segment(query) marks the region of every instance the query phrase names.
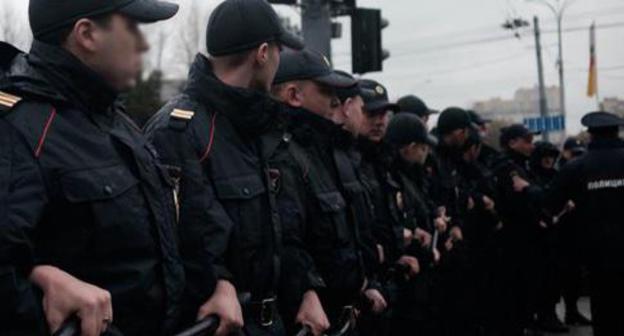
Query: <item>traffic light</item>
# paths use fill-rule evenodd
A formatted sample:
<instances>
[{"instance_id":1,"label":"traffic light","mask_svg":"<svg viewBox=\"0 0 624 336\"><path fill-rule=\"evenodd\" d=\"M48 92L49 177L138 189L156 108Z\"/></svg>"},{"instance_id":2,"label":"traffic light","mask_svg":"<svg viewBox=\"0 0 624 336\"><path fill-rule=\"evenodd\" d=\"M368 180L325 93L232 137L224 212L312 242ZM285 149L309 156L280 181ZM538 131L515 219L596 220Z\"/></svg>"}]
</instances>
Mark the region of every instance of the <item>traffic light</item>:
<instances>
[{"instance_id":1,"label":"traffic light","mask_svg":"<svg viewBox=\"0 0 624 336\"><path fill-rule=\"evenodd\" d=\"M352 27L352 73L361 74L383 70L383 61L389 57L389 52L383 49L382 44L382 30L389 25L388 21L382 18L380 9L356 8L353 12L351 21Z\"/></svg>"}]
</instances>

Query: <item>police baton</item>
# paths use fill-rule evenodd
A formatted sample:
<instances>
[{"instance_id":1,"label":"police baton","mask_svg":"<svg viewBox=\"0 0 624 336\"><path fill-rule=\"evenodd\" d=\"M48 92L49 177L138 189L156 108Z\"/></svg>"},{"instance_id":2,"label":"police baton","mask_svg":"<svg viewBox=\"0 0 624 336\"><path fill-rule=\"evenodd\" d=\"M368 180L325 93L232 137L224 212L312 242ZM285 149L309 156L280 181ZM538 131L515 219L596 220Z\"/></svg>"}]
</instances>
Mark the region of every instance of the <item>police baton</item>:
<instances>
[{"instance_id":1,"label":"police baton","mask_svg":"<svg viewBox=\"0 0 624 336\"><path fill-rule=\"evenodd\" d=\"M342 318L343 323L335 332L325 335L328 336L343 336L347 334L350 330L354 329L357 317L356 315L356 311L363 312L372 311L373 302L364 295L362 294L357 301L354 306L345 307ZM396 264L396 271L400 271L403 265Z\"/></svg>"},{"instance_id":2,"label":"police baton","mask_svg":"<svg viewBox=\"0 0 624 336\"><path fill-rule=\"evenodd\" d=\"M220 324L220 320L218 316L214 315L211 315L199 321L194 325L188 329L177 334L174 336L200 336L211 335L215 333Z\"/></svg>"},{"instance_id":3,"label":"police baton","mask_svg":"<svg viewBox=\"0 0 624 336\"><path fill-rule=\"evenodd\" d=\"M81 336L81 322L79 318L75 315L68 319L67 319L55 333L53 333L53 336ZM115 335L122 335L120 331L110 324L106 327L109 327L105 330L111 332Z\"/></svg>"},{"instance_id":4,"label":"police baton","mask_svg":"<svg viewBox=\"0 0 624 336\"><path fill-rule=\"evenodd\" d=\"M176 336L205 336L214 334L219 326L219 318L215 315L211 315L201 320L187 330L175 335ZM79 336L81 333L80 321L78 317L74 316L64 323L58 331L53 334L53 336Z\"/></svg>"},{"instance_id":5,"label":"police baton","mask_svg":"<svg viewBox=\"0 0 624 336\"><path fill-rule=\"evenodd\" d=\"M307 336L312 334L309 326L304 325L295 335L296 336Z\"/></svg>"},{"instance_id":6,"label":"police baton","mask_svg":"<svg viewBox=\"0 0 624 336\"><path fill-rule=\"evenodd\" d=\"M350 318L350 319L345 320L345 321L341 327L336 332L326 335L329 336L341 336L345 335L348 331L352 329L353 325L353 319Z\"/></svg>"},{"instance_id":7,"label":"police baton","mask_svg":"<svg viewBox=\"0 0 624 336\"><path fill-rule=\"evenodd\" d=\"M59 329L52 335L55 336L79 336L81 331L80 321L78 317L74 316L69 319L65 321Z\"/></svg>"},{"instance_id":8,"label":"police baton","mask_svg":"<svg viewBox=\"0 0 624 336\"><path fill-rule=\"evenodd\" d=\"M195 324L191 327L175 335L176 336L200 336L213 335L219 327L220 322L220 318L216 315L210 315L200 320ZM251 295L247 293L237 295L238 299L241 305L243 306L249 303L251 299Z\"/></svg>"},{"instance_id":9,"label":"police baton","mask_svg":"<svg viewBox=\"0 0 624 336\"><path fill-rule=\"evenodd\" d=\"M81 336L81 322L79 318L75 315L65 321L61 326L52 336ZM107 327L106 331L111 333L113 335L122 335L122 333L116 328L112 325L110 323Z\"/></svg>"}]
</instances>

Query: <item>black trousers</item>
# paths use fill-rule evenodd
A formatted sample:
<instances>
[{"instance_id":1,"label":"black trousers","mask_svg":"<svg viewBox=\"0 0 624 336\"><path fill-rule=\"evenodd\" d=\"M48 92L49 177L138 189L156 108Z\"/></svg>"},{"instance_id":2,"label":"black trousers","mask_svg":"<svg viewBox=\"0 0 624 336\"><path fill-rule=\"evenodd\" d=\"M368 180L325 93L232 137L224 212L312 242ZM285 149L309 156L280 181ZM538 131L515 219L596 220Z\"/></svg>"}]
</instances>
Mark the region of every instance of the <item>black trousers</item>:
<instances>
[{"instance_id":1,"label":"black trousers","mask_svg":"<svg viewBox=\"0 0 624 336\"><path fill-rule=\"evenodd\" d=\"M564 301L566 314L572 314L578 312L578 301L581 296L583 285L583 275L584 269L578 262L577 265L565 265L561 268L562 294Z\"/></svg>"},{"instance_id":2,"label":"black trousers","mask_svg":"<svg viewBox=\"0 0 624 336\"><path fill-rule=\"evenodd\" d=\"M562 294L562 271L559 253L557 249L557 242L558 227L543 230L542 235L538 237L538 242L537 246L539 254L534 260L537 272L534 276L538 277L538 284L536 290L536 311L539 317L543 318L556 313L556 305L559 301Z\"/></svg>"},{"instance_id":3,"label":"black trousers","mask_svg":"<svg viewBox=\"0 0 624 336\"><path fill-rule=\"evenodd\" d=\"M392 327L392 335L396 336L403 335L435 335L435 322L439 317L440 313L435 311L439 308L439 303L435 302L441 299L440 290L435 282L440 279L436 269L424 268L420 272L414 279L402 284L399 290L400 300L395 310L395 314Z\"/></svg>"},{"instance_id":4,"label":"black trousers","mask_svg":"<svg viewBox=\"0 0 624 336\"><path fill-rule=\"evenodd\" d=\"M535 243L536 237L525 233L507 232L504 239L505 244L503 248L502 283L502 314L501 327L505 329L503 335L510 336L523 335L524 330L530 326L534 316L537 312L538 290L542 276L540 268L540 258L539 249Z\"/></svg>"},{"instance_id":5,"label":"black trousers","mask_svg":"<svg viewBox=\"0 0 624 336\"><path fill-rule=\"evenodd\" d=\"M621 307L624 300L624 271L590 270L590 280L591 308L593 324L594 336L615 336L624 335L624 314Z\"/></svg>"},{"instance_id":6,"label":"black trousers","mask_svg":"<svg viewBox=\"0 0 624 336\"><path fill-rule=\"evenodd\" d=\"M557 248L559 264L561 291L564 301L566 314L573 314L578 312L578 308L577 303L582 293L584 280L586 276L584 253L579 250L579 246L583 245L582 237L585 235L581 229L582 225L582 218L574 211L563 216L557 227Z\"/></svg>"}]
</instances>

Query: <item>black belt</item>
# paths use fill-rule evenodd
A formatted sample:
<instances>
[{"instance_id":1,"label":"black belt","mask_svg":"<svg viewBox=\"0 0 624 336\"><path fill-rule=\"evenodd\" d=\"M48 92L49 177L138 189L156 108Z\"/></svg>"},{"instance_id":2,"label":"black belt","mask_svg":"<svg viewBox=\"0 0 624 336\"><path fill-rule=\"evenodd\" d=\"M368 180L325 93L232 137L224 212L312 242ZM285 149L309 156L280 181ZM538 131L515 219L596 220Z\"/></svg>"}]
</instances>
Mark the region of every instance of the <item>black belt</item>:
<instances>
[{"instance_id":1,"label":"black belt","mask_svg":"<svg viewBox=\"0 0 624 336\"><path fill-rule=\"evenodd\" d=\"M273 325L276 315L277 310L276 297L270 297L262 299L256 300L252 299L247 305L248 309L247 309L252 318L256 321L263 327L268 327Z\"/></svg>"}]
</instances>

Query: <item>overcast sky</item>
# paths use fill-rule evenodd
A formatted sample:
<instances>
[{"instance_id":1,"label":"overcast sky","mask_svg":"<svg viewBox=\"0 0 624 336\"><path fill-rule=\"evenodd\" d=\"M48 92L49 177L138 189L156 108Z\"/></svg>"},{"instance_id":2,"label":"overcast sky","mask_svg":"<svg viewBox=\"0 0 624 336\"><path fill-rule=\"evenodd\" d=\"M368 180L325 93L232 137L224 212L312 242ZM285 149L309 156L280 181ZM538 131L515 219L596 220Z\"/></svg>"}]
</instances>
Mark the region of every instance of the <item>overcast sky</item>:
<instances>
[{"instance_id":1,"label":"overcast sky","mask_svg":"<svg viewBox=\"0 0 624 336\"><path fill-rule=\"evenodd\" d=\"M498 97L509 99L517 88L536 86L537 74L533 35L530 29L522 31L521 39L503 38L513 34L500 27L506 19L520 16L530 21L533 15L539 16L543 30L545 77L547 85L558 85L558 78L555 65L557 57L555 26L552 13L546 8L521 0L357 0L360 7L381 8L390 25L384 32L384 47L393 54L384 64L384 72L366 75L385 83L393 98L410 93L420 96L433 108L440 109L453 105L468 107L475 101ZM564 20L564 29L587 27L595 20L598 25L622 24L620 27L597 30L600 96L605 97L618 96L624 98L624 0L573 0ZM569 132L580 130L579 119L584 113L596 108L595 99L585 97L589 59L589 29L564 34L564 56L566 76ZM333 61L337 68L350 70L350 32L348 19L342 19L344 38L333 41ZM17 8L16 19L24 23L27 0L0 0L0 7L5 8L10 4ZM200 16L204 22L210 10L220 0L194 0L205 8ZM285 6L277 6L280 13L298 21L298 9ZM189 11L191 0L177 0L182 6L181 17ZM181 72L169 71L174 75Z\"/></svg>"},{"instance_id":2,"label":"overcast sky","mask_svg":"<svg viewBox=\"0 0 624 336\"><path fill-rule=\"evenodd\" d=\"M520 40L514 38L497 42L468 44L463 42L482 41L492 37L513 35L500 26L508 17L521 16L529 20L535 15L539 16L544 31L554 31L555 27L552 13L543 7L520 0L426 0L422 1L406 0L359 0L360 6L381 8L390 25L384 32L384 45L393 55L384 63L384 72L370 76L385 83L394 97L410 93L418 95L435 108L443 108L450 105L469 106L475 101L494 97L511 98L517 88L534 86L537 82L537 69L533 35L530 29L524 32ZM621 27L597 30L599 66L603 68L620 68L600 73L599 82L601 96L619 96L624 98L624 0L576 0L565 15L564 28L588 27L594 19L597 24L622 23ZM595 99L586 98L587 72L589 61L589 34L587 30L564 34L564 59L566 70L566 77L569 131L574 132L580 129L579 119L585 112L596 109ZM558 85L558 76L555 64L557 57L557 35L552 33L543 35L545 75L546 85ZM348 41L336 41L334 48L336 66L350 69L348 55L350 47ZM467 46L452 48L439 47L459 44Z\"/></svg>"}]
</instances>

